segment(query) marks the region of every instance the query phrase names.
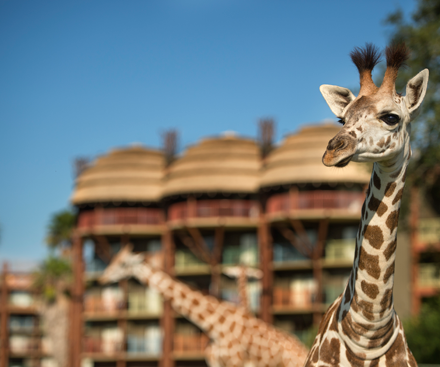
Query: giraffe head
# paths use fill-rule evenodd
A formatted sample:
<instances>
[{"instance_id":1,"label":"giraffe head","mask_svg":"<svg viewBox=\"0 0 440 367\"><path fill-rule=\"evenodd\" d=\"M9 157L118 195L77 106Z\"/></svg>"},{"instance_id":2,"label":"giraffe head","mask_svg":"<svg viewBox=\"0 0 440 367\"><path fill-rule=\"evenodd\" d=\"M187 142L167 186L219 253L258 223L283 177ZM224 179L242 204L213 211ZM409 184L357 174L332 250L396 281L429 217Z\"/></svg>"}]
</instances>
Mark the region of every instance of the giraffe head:
<instances>
[{"instance_id":1,"label":"giraffe head","mask_svg":"<svg viewBox=\"0 0 440 367\"><path fill-rule=\"evenodd\" d=\"M322 160L325 166L345 167L350 161L363 162L380 162L387 166L391 166L400 158L405 146L409 142L410 122L421 104L426 92L429 73L427 68L408 81L405 96L396 93L395 86L398 70L409 57L409 51L404 44L387 47L385 52L386 56L387 67L383 81L380 87L375 86L371 74L374 67L380 60L380 54L375 46L367 44L365 48L355 48L350 55L360 74L360 92L356 98L349 89L337 86L321 85L320 90L333 113L338 117L343 126L339 133L329 142Z\"/></svg>"},{"instance_id":2,"label":"giraffe head","mask_svg":"<svg viewBox=\"0 0 440 367\"><path fill-rule=\"evenodd\" d=\"M140 254L133 254L131 245L126 245L118 252L99 279L100 284L113 283L118 281L121 279L129 277L133 275L133 269L138 265L142 264L145 259L144 255Z\"/></svg>"}]
</instances>

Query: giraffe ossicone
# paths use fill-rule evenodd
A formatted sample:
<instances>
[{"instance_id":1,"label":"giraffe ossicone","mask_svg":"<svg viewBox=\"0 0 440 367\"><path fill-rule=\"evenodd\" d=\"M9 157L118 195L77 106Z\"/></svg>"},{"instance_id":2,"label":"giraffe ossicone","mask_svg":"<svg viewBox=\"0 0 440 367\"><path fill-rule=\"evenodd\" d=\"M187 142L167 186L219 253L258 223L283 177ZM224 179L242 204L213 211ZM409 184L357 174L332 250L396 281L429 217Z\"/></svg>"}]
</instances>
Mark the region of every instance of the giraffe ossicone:
<instances>
[{"instance_id":1,"label":"giraffe ossicone","mask_svg":"<svg viewBox=\"0 0 440 367\"><path fill-rule=\"evenodd\" d=\"M173 309L195 324L208 335L211 341L206 351L207 364L211 367L240 367L244 366L255 367L302 367L308 352L305 346L294 336L287 334L260 320L250 314L247 309L202 293L192 289L182 282L173 278L159 268L151 264L152 260L141 254L133 254L131 246L127 245L113 259L100 278L101 283L116 282L123 278L134 277L154 290L160 293L164 299L169 300Z\"/></svg>"},{"instance_id":2,"label":"giraffe ossicone","mask_svg":"<svg viewBox=\"0 0 440 367\"><path fill-rule=\"evenodd\" d=\"M351 276L344 292L330 307L322 319L317 336L307 358L306 366L362 366L367 367L418 366L407 345L401 321L394 310L393 299L394 270L397 241L397 227L408 162L411 156L410 139L411 122L424 99L427 87L429 73L426 68L408 81L405 96L396 93L395 86L398 70L409 57L409 51L405 45L393 45L385 49L387 67L382 85L377 88L372 79L371 72L380 59L380 52L373 45L367 44L365 48L355 48L350 55L360 74L360 92L356 98L350 90L338 86L322 85L320 90L333 113L338 117L343 126L336 136L330 140L322 159L325 166L345 167L350 161L361 162L373 162L373 171L361 215L361 220L356 239L356 248Z\"/></svg>"}]
</instances>

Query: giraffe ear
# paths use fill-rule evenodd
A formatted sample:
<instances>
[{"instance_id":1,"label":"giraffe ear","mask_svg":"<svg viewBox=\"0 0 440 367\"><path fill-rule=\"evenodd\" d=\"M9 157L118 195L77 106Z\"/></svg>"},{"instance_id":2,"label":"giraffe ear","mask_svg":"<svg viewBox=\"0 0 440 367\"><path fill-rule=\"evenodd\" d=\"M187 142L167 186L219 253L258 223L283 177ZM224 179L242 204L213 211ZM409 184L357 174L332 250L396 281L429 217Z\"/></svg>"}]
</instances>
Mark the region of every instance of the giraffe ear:
<instances>
[{"instance_id":1,"label":"giraffe ear","mask_svg":"<svg viewBox=\"0 0 440 367\"><path fill-rule=\"evenodd\" d=\"M426 93L429 76L429 69L425 69L420 72L415 76L407 83L406 90L406 95L404 98L408 111L411 114L415 113L421 104L424 98Z\"/></svg>"},{"instance_id":2,"label":"giraffe ear","mask_svg":"<svg viewBox=\"0 0 440 367\"><path fill-rule=\"evenodd\" d=\"M337 86L327 85L321 85L320 90L324 98L332 111L337 117L342 118L342 114L347 105L351 102L356 98L349 89Z\"/></svg>"}]
</instances>

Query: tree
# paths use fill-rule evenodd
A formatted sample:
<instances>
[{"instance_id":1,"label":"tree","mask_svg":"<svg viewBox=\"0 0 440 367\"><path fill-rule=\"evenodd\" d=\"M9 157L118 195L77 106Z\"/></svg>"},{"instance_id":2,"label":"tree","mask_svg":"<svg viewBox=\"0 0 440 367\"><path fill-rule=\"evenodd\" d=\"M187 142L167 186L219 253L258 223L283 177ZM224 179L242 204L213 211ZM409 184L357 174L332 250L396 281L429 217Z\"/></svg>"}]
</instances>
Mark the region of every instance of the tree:
<instances>
[{"instance_id":1,"label":"tree","mask_svg":"<svg viewBox=\"0 0 440 367\"><path fill-rule=\"evenodd\" d=\"M440 214L440 163L440 44L440 0L418 0L416 9L409 20L405 20L402 10L398 10L387 17L385 24L391 27L390 42L404 42L408 45L412 52L406 68L400 71L396 86L397 91L403 91L408 80L422 70L428 68L430 72L428 89L420 115L412 125L413 130L412 137L412 147L414 154L408 169L408 184L422 187L430 199L434 209Z\"/></svg>"},{"instance_id":2,"label":"tree","mask_svg":"<svg viewBox=\"0 0 440 367\"><path fill-rule=\"evenodd\" d=\"M63 210L52 215L48 228L46 240L47 245L52 249L70 247L71 243L71 239L73 230L75 226L76 219L76 215L70 210Z\"/></svg>"},{"instance_id":3,"label":"tree","mask_svg":"<svg viewBox=\"0 0 440 367\"><path fill-rule=\"evenodd\" d=\"M438 363L440 354L440 335L439 331L440 319L440 297L428 299L423 305L419 316L411 319L404 323L404 327L407 340L409 347L418 363Z\"/></svg>"}]
</instances>

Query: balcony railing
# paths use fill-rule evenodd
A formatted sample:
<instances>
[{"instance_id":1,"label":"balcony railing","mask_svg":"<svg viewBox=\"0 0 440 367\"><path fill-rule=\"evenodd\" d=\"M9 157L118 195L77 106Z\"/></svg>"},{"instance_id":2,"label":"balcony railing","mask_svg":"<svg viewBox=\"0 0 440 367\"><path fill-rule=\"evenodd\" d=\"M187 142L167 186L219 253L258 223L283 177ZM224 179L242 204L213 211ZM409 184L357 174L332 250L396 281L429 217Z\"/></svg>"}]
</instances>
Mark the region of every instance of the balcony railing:
<instances>
[{"instance_id":1,"label":"balcony railing","mask_svg":"<svg viewBox=\"0 0 440 367\"><path fill-rule=\"evenodd\" d=\"M313 304L314 292L310 290L306 289L302 290L296 290L296 291L286 288L279 287L275 287L273 291L273 307L283 307L295 309L300 309L311 308Z\"/></svg>"},{"instance_id":2,"label":"balcony railing","mask_svg":"<svg viewBox=\"0 0 440 367\"><path fill-rule=\"evenodd\" d=\"M177 203L170 206L169 211L169 220L182 220L190 218L201 218L224 217L257 218L259 213L257 201L247 200L201 200L199 201L192 201Z\"/></svg>"},{"instance_id":3,"label":"balcony railing","mask_svg":"<svg viewBox=\"0 0 440 367\"><path fill-rule=\"evenodd\" d=\"M84 306L85 312L92 313L110 313L115 312L119 310L123 310L125 307L124 301L115 298L109 299L102 299L101 296L85 296Z\"/></svg>"},{"instance_id":4,"label":"balcony railing","mask_svg":"<svg viewBox=\"0 0 440 367\"><path fill-rule=\"evenodd\" d=\"M80 213L78 220L78 228L87 228L95 226L118 225L159 225L162 221L161 209L153 208L113 208L109 209L96 209L92 211L87 211Z\"/></svg>"},{"instance_id":5,"label":"balcony railing","mask_svg":"<svg viewBox=\"0 0 440 367\"><path fill-rule=\"evenodd\" d=\"M174 352L179 353L203 353L209 341L208 337L205 334L202 333L198 334L191 335L179 334L174 334Z\"/></svg>"},{"instance_id":6,"label":"balcony railing","mask_svg":"<svg viewBox=\"0 0 440 367\"><path fill-rule=\"evenodd\" d=\"M16 354L23 354L42 351L40 344L38 340L33 338L22 336L11 336L9 340L9 344L11 353Z\"/></svg>"},{"instance_id":7,"label":"balcony railing","mask_svg":"<svg viewBox=\"0 0 440 367\"><path fill-rule=\"evenodd\" d=\"M418 235L418 242L425 244L436 244L440 243L440 218L428 218L419 220Z\"/></svg>"},{"instance_id":8,"label":"balcony railing","mask_svg":"<svg viewBox=\"0 0 440 367\"><path fill-rule=\"evenodd\" d=\"M84 337L84 353L101 353L109 355L117 353L122 351L122 340L107 340L102 338L96 337Z\"/></svg>"},{"instance_id":9,"label":"balcony railing","mask_svg":"<svg viewBox=\"0 0 440 367\"><path fill-rule=\"evenodd\" d=\"M292 210L335 209L343 209L355 212L361 209L365 196L364 192L338 191L325 191L320 190L316 191L286 193L274 195L267 200L267 213L287 212Z\"/></svg>"}]
</instances>

